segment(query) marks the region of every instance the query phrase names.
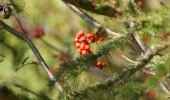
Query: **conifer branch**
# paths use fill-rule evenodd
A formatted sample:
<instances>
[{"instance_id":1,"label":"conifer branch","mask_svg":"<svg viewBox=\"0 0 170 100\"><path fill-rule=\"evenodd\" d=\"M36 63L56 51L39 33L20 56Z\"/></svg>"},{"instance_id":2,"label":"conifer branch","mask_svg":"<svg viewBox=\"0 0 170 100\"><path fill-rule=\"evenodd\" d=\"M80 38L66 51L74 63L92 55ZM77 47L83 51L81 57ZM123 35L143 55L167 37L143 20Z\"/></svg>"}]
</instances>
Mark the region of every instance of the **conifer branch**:
<instances>
[{"instance_id":1,"label":"conifer branch","mask_svg":"<svg viewBox=\"0 0 170 100\"><path fill-rule=\"evenodd\" d=\"M116 17L120 15L121 13L112 5L108 3L100 3L100 5L97 1L96 3L96 0L63 0L63 1L71 4L75 6L89 11L99 14L104 15L110 17Z\"/></svg>"},{"instance_id":2,"label":"conifer branch","mask_svg":"<svg viewBox=\"0 0 170 100\"><path fill-rule=\"evenodd\" d=\"M25 42L26 42L33 52L37 59L39 63L42 67L46 73L49 79L53 82L54 82L55 86L57 86L57 88L61 91L62 91L62 87L61 86L56 80L53 74L49 71L49 67L48 66L37 49L30 39L29 40L29 36L28 38L24 33L17 32L16 30L9 26L7 24L0 20L0 28L4 29L14 35L19 38Z\"/></svg>"},{"instance_id":3,"label":"conifer branch","mask_svg":"<svg viewBox=\"0 0 170 100\"><path fill-rule=\"evenodd\" d=\"M75 98L88 97L86 96L91 95L87 93L97 90L95 89L100 90L106 90L110 88L114 89L114 88L118 86L127 79L135 73L147 65L152 58L170 46L170 42L169 44L164 44L166 45L161 46L154 50L150 50L146 52L143 56L143 57L139 62L134 64L135 65L131 65L134 67L129 66L127 69L122 71L116 78L114 77L112 77L108 79L101 83L95 84L85 89L80 91L74 92L70 95L68 96L71 98Z\"/></svg>"}]
</instances>

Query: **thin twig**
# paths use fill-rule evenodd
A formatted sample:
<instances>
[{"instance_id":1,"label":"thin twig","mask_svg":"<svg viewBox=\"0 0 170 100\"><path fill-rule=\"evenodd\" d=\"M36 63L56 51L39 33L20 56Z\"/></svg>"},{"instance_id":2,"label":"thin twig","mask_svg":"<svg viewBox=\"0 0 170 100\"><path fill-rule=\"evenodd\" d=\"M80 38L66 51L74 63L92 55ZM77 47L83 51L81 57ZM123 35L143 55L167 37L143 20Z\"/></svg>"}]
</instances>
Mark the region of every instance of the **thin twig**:
<instances>
[{"instance_id":1,"label":"thin twig","mask_svg":"<svg viewBox=\"0 0 170 100\"><path fill-rule=\"evenodd\" d=\"M86 10L99 14L104 15L110 17L116 17L121 15L120 11L117 10L116 7L113 7L115 6L108 3L100 3L99 5L99 1L97 4L95 1L96 0L86 0L86 2L85 2L81 0L63 0L63 2L66 2L71 4L75 6L83 9Z\"/></svg>"},{"instance_id":2,"label":"thin twig","mask_svg":"<svg viewBox=\"0 0 170 100\"><path fill-rule=\"evenodd\" d=\"M75 13L88 23L90 23L88 24L98 29L102 28L100 29L102 29L107 33L112 36L121 37L122 35L122 34L114 32L109 29L102 27L102 25L93 18L86 13L80 9L66 2L64 2L66 5L67 6Z\"/></svg>"},{"instance_id":3,"label":"thin twig","mask_svg":"<svg viewBox=\"0 0 170 100\"><path fill-rule=\"evenodd\" d=\"M33 52L37 59L39 63L45 71L47 75L51 81L55 82L55 84L57 84L59 90L62 91L62 87L61 86L56 80L53 74L50 72L48 67L46 63L39 52L35 46L29 38L30 37L28 37L23 33L18 32L14 29L6 24L2 21L0 19L0 28L2 28L16 36L26 42Z\"/></svg>"},{"instance_id":4,"label":"thin twig","mask_svg":"<svg viewBox=\"0 0 170 100\"><path fill-rule=\"evenodd\" d=\"M41 95L40 95L37 93L36 93L33 91L29 89L24 86L22 86L22 85L18 83L14 83L14 86L21 89L34 95L38 97L41 97Z\"/></svg>"}]
</instances>

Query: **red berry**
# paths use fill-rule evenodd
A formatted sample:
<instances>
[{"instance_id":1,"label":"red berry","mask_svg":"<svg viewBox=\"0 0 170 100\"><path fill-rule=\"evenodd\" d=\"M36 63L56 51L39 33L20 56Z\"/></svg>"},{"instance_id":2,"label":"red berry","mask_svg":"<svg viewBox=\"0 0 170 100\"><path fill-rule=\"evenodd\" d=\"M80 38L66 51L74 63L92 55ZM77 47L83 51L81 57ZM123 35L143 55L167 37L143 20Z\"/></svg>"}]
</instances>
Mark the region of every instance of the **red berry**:
<instances>
[{"instance_id":1,"label":"red berry","mask_svg":"<svg viewBox=\"0 0 170 100\"><path fill-rule=\"evenodd\" d=\"M103 64L99 61L97 61L96 66L99 66Z\"/></svg>"},{"instance_id":2,"label":"red berry","mask_svg":"<svg viewBox=\"0 0 170 100\"><path fill-rule=\"evenodd\" d=\"M82 50L82 54L85 55L88 53L86 50Z\"/></svg>"},{"instance_id":3,"label":"red berry","mask_svg":"<svg viewBox=\"0 0 170 100\"><path fill-rule=\"evenodd\" d=\"M97 67L100 69L103 69L103 66L101 65Z\"/></svg>"},{"instance_id":4,"label":"red berry","mask_svg":"<svg viewBox=\"0 0 170 100\"><path fill-rule=\"evenodd\" d=\"M78 39L82 37L83 35L84 37L84 33L85 32L81 31L80 32L76 34L76 36Z\"/></svg>"},{"instance_id":5,"label":"red berry","mask_svg":"<svg viewBox=\"0 0 170 100\"><path fill-rule=\"evenodd\" d=\"M74 41L74 43L79 43L79 39L76 37Z\"/></svg>"},{"instance_id":6,"label":"red berry","mask_svg":"<svg viewBox=\"0 0 170 100\"><path fill-rule=\"evenodd\" d=\"M77 51L79 54L82 54L82 49L78 48Z\"/></svg>"},{"instance_id":7,"label":"red berry","mask_svg":"<svg viewBox=\"0 0 170 100\"><path fill-rule=\"evenodd\" d=\"M84 42L87 41L85 37L83 35L79 40L80 42Z\"/></svg>"},{"instance_id":8,"label":"red berry","mask_svg":"<svg viewBox=\"0 0 170 100\"><path fill-rule=\"evenodd\" d=\"M94 37L96 35L94 33L90 33L90 37Z\"/></svg>"},{"instance_id":9,"label":"red berry","mask_svg":"<svg viewBox=\"0 0 170 100\"><path fill-rule=\"evenodd\" d=\"M88 37L86 38L90 38L90 34L85 35Z\"/></svg>"},{"instance_id":10,"label":"red berry","mask_svg":"<svg viewBox=\"0 0 170 100\"><path fill-rule=\"evenodd\" d=\"M91 52L89 49L88 54L92 54L92 50Z\"/></svg>"},{"instance_id":11,"label":"red berry","mask_svg":"<svg viewBox=\"0 0 170 100\"><path fill-rule=\"evenodd\" d=\"M95 41L95 39L91 37L90 39L89 37L89 41L92 43L96 42Z\"/></svg>"},{"instance_id":12,"label":"red berry","mask_svg":"<svg viewBox=\"0 0 170 100\"><path fill-rule=\"evenodd\" d=\"M98 61L96 63L96 67L100 69L102 69L104 67L105 63L106 62Z\"/></svg>"},{"instance_id":13,"label":"red berry","mask_svg":"<svg viewBox=\"0 0 170 100\"><path fill-rule=\"evenodd\" d=\"M84 48L84 49L89 51L90 49L90 45L86 44Z\"/></svg>"},{"instance_id":14,"label":"red berry","mask_svg":"<svg viewBox=\"0 0 170 100\"><path fill-rule=\"evenodd\" d=\"M98 37L98 40L103 41L104 39L104 37Z\"/></svg>"},{"instance_id":15,"label":"red berry","mask_svg":"<svg viewBox=\"0 0 170 100\"><path fill-rule=\"evenodd\" d=\"M80 46L81 47L79 48L83 50L85 47L84 43L83 45L82 43Z\"/></svg>"},{"instance_id":16,"label":"red berry","mask_svg":"<svg viewBox=\"0 0 170 100\"><path fill-rule=\"evenodd\" d=\"M37 27L34 31L34 35L37 39L38 38L44 35L44 29L40 27Z\"/></svg>"},{"instance_id":17,"label":"red berry","mask_svg":"<svg viewBox=\"0 0 170 100\"><path fill-rule=\"evenodd\" d=\"M93 33L88 34L86 35L88 39L89 38L94 37L96 35Z\"/></svg>"},{"instance_id":18,"label":"red berry","mask_svg":"<svg viewBox=\"0 0 170 100\"><path fill-rule=\"evenodd\" d=\"M156 96L156 94L154 90L151 90L147 92L146 95L149 100L150 98L150 100L155 98Z\"/></svg>"},{"instance_id":19,"label":"red berry","mask_svg":"<svg viewBox=\"0 0 170 100\"><path fill-rule=\"evenodd\" d=\"M80 43L76 43L76 48L80 48L81 43L80 45Z\"/></svg>"}]
</instances>

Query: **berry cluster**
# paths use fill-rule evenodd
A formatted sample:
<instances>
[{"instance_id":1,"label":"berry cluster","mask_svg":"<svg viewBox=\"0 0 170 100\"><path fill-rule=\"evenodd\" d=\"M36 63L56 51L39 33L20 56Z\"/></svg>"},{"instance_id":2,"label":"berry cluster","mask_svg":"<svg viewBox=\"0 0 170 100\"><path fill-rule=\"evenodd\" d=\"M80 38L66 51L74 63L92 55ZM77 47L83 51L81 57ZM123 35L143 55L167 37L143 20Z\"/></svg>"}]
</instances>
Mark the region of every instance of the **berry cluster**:
<instances>
[{"instance_id":1,"label":"berry cluster","mask_svg":"<svg viewBox=\"0 0 170 100\"><path fill-rule=\"evenodd\" d=\"M77 33L76 36L75 40L74 41L76 46L77 52L81 55L88 55L92 54L92 51L89 49L91 48L89 44L90 43L88 42L93 43L99 40L99 41L103 41L104 39L104 37L100 36L102 37L97 36L93 33L90 33L85 36L83 31L81 31ZM100 69L102 69L104 67L105 63L106 62L98 61L97 61L95 65L93 65Z\"/></svg>"},{"instance_id":2,"label":"berry cluster","mask_svg":"<svg viewBox=\"0 0 170 100\"><path fill-rule=\"evenodd\" d=\"M92 54L92 50L91 52L89 42L93 43L99 40L102 41L104 40L104 37L99 37L94 34L95 33L90 33L85 36L84 37L84 33L85 32L81 31L80 32L76 34L76 37L74 42L75 42L77 50L81 56L82 55Z\"/></svg>"},{"instance_id":3,"label":"berry cluster","mask_svg":"<svg viewBox=\"0 0 170 100\"><path fill-rule=\"evenodd\" d=\"M85 32L81 31L80 32L76 34L75 43L77 49L77 53L78 51L80 55L83 55L92 54L92 51L90 50L90 46L85 36L84 37L84 33Z\"/></svg>"}]
</instances>

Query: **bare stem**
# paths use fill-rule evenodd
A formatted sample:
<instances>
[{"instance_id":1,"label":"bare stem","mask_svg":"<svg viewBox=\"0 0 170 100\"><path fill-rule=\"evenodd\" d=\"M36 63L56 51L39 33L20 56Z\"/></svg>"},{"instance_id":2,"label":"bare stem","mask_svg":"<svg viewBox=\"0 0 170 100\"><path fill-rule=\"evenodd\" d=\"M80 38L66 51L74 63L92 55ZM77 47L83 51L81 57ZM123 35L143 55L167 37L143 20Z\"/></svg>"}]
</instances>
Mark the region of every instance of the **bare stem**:
<instances>
[{"instance_id":1,"label":"bare stem","mask_svg":"<svg viewBox=\"0 0 170 100\"><path fill-rule=\"evenodd\" d=\"M98 0L96 3L96 0L85 0L87 1L79 0L63 0L63 1L71 4L75 6L89 11L99 14L104 15L110 17L116 17L120 15L121 15L120 11L119 11L114 7L115 6L108 3L105 4L101 3L99 4Z\"/></svg>"},{"instance_id":2,"label":"bare stem","mask_svg":"<svg viewBox=\"0 0 170 100\"><path fill-rule=\"evenodd\" d=\"M18 32L14 29L6 24L2 21L0 19L0 27L6 30L19 38L26 42L33 52L37 59L39 63L42 67L51 81L56 82L56 80L53 74L50 72L48 67L46 63L39 52L35 46L29 38L30 37L28 37L23 33ZM61 92L62 90L62 89L60 85L58 85L58 88ZM57 84L59 84L58 82Z\"/></svg>"},{"instance_id":3,"label":"bare stem","mask_svg":"<svg viewBox=\"0 0 170 100\"><path fill-rule=\"evenodd\" d=\"M98 29L101 29L110 35L112 36L121 37L119 36L123 36L119 33L114 32L109 29L102 27L102 25L93 18L86 13L80 9L66 2L64 2L73 12L79 16L88 23L90 23L88 24Z\"/></svg>"}]
</instances>

